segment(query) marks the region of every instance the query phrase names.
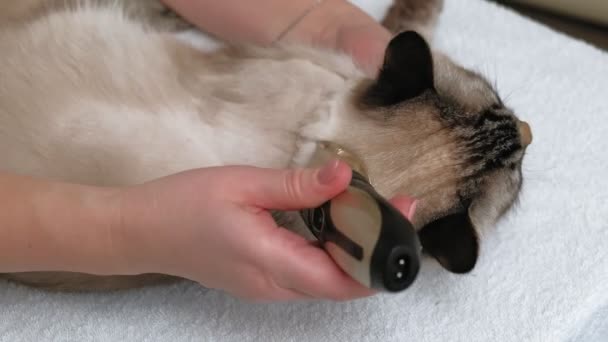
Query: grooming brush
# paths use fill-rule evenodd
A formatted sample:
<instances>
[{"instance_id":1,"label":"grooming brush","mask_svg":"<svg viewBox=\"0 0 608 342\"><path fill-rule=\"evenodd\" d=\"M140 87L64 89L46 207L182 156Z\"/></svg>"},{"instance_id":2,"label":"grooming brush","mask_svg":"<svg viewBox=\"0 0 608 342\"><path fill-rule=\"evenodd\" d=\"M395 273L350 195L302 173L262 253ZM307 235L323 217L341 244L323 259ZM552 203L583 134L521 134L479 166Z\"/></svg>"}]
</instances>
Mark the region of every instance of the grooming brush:
<instances>
[{"instance_id":1,"label":"grooming brush","mask_svg":"<svg viewBox=\"0 0 608 342\"><path fill-rule=\"evenodd\" d=\"M336 144L329 142L319 142L310 163L312 167L319 166L331 159L337 158L346 162L352 169L352 180L345 191L318 207L299 211L303 220L324 249L343 271L368 288L390 292L397 292L406 289L414 282L420 268L420 244L415 229L403 214L378 193L370 183L364 165L355 155Z\"/></svg>"}]
</instances>

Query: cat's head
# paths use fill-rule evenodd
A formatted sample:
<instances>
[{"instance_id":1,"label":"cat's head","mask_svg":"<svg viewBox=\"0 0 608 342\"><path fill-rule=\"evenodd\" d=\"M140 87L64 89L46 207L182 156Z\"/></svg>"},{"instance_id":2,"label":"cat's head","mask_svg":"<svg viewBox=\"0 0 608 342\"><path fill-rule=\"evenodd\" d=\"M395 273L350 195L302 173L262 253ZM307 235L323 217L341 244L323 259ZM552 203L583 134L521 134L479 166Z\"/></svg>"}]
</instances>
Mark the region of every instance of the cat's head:
<instances>
[{"instance_id":1,"label":"cat's head","mask_svg":"<svg viewBox=\"0 0 608 342\"><path fill-rule=\"evenodd\" d=\"M529 126L518 119L502 101L493 87L481 76L458 65L439 53L432 53L424 38L412 31L398 34L390 43L387 49L383 66L376 79L363 81L355 92L350 112L354 114L352 126L347 126L340 135L344 140L339 142L349 147L364 160L372 183L384 196L392 196L399 193L415 197L419 200L413 223L417 228L424 251L434 257L447 269L456 273L465 273L473 268L478 258L481 229L494 224L514 204L522 184L522 161L526 147L532 141Z\"/></svg>"}]
</instances>

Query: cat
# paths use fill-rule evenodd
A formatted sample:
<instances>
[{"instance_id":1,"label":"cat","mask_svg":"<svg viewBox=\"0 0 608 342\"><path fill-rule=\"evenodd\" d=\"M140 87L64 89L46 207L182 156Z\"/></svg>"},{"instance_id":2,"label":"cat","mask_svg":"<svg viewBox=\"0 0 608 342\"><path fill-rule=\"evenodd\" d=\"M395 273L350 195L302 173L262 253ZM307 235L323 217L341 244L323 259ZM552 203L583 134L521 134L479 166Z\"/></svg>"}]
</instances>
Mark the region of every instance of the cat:
<instances>
[{"instance_id":1,"label":"cat","mask_svg":"<svg viewBox=\"0 0 608 342\"><path fill-rule=\"evenodd\" d=\"M516 200L523 182L521 169L525 151L532 138L529 126L518 119L484 77L459 65L429 45L442 1L397 1L383 23L396 33L387 47L382 68L377 77L367 78L348 55L319 48L286 44L269 47L237 46L227 45L214 52L202 52L175 38L174 32L189 26L157 1L72 1L17 0L0 3L0 156L0 168L6 171L78 183L114 186L135 184L191 168L231 164L244 164L265 167L295 167L305 165L315 142L322 140L336 141L362 158L375 188L386 198L402 192L419 200L413 221L425 253L433 257L449 272L468 273L475 267L480 251L480 232L503 216ZM7 279L44 289L68 291L125 289L177 280L166 275L106 276L58 272L26 272L1 275ZM287 228L297 230L301 223L292 213L284 213ZM426 19L420 17L418 10L403 11L403 7L431 9Z\"/></svg>"}]
</instances>

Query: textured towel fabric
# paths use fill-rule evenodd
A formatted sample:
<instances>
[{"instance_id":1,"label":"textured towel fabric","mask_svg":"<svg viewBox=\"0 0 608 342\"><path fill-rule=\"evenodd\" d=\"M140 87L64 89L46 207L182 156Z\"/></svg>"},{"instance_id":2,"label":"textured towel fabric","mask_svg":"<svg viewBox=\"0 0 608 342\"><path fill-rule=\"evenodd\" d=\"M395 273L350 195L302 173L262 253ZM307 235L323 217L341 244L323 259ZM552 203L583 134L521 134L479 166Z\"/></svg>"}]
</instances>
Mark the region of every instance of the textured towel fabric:
<instances>
[{"instance_id":1,"label":"textured towel fabric","mask_svg":"<svg viewBox=\"0 0 608 342\"><path fill-rule=\"evenodd\" d=\"M520 202L515 210L484 236L482 255L476 269L469 275L455 275L444 272L434 261L425 262L418 280L409 290L397 295L383 295L348 303L314 302L264 305L244 303L215 291L206 291L191 283L105 295L80 295L50 294L0 282L0 341L121 341L126 340L168 341L540 341L608 341L608 135L608 54L552 31L493 4L476 0L448 0L441 21L436 43L460 62L485 74L496 84L508 103L533 129L534 141L529 149L524 168L525 184ZM389 1L354 1L380 18Z\"/></svg>"}]
</instances>

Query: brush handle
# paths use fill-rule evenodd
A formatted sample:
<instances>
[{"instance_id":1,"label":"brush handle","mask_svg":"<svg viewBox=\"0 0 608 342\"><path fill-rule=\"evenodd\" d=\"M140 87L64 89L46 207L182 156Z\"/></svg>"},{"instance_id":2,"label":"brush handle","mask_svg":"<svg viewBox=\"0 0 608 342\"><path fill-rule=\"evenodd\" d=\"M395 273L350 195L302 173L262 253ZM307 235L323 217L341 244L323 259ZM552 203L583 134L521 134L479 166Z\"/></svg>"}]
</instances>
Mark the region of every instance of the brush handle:
<instances>
[{"instance_id":1,"label":"brush handle","mask_svg":"<svg viewBox=\"0 0 608 342\"><path fill-rule=\"evenodd\" d=\"M366 178L354 171L350 185L344 192L316 208L306 209L300 212L305 223L331 257L345 272L365 286L370 288L392 292L402 291L411 285L418 274L420 262L420 246L417 235L411 223L393 206L375 191Z\"/></svg>"}]
</instances>

